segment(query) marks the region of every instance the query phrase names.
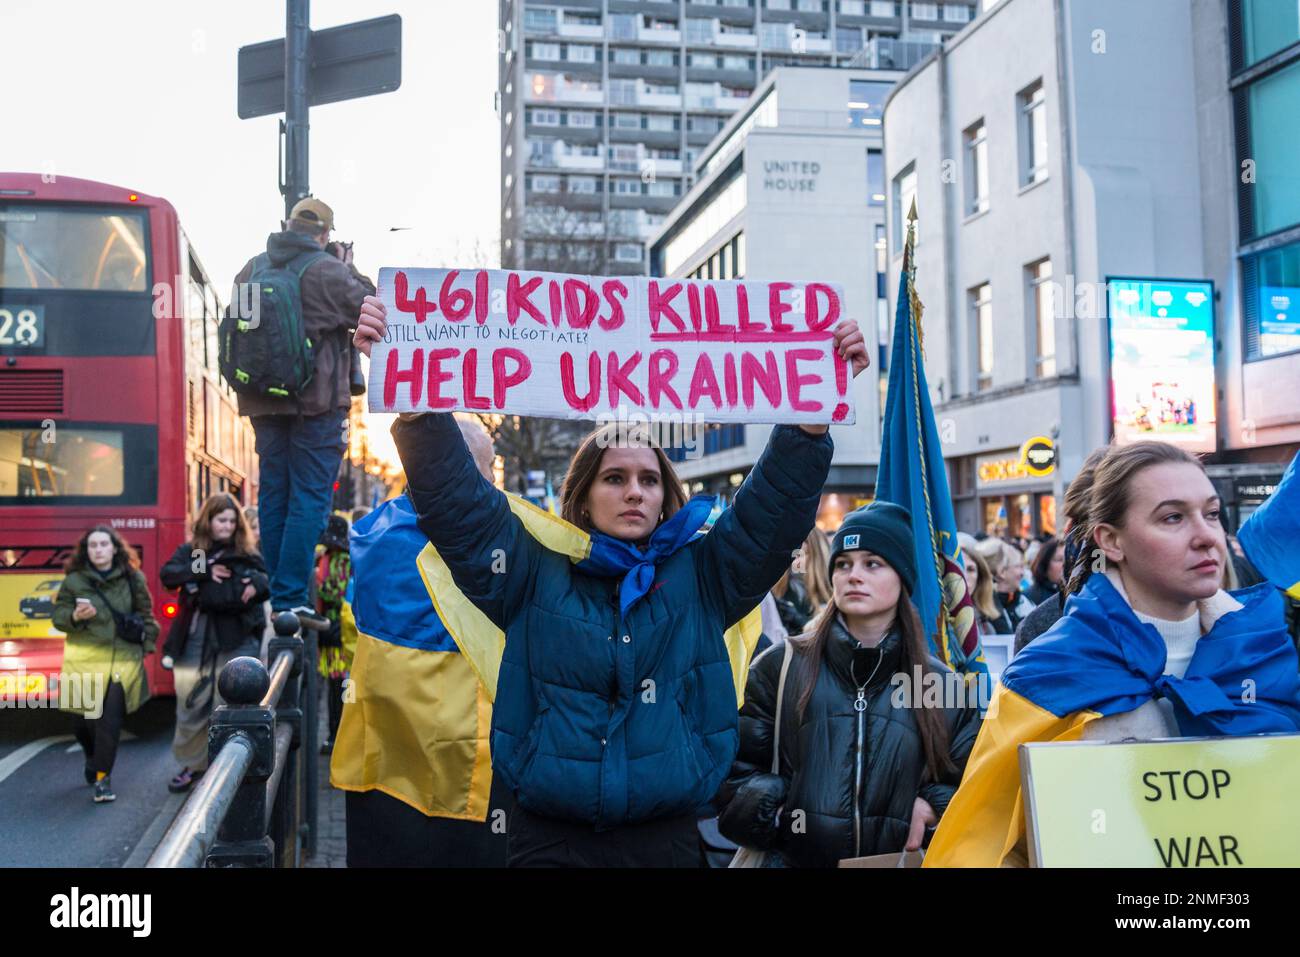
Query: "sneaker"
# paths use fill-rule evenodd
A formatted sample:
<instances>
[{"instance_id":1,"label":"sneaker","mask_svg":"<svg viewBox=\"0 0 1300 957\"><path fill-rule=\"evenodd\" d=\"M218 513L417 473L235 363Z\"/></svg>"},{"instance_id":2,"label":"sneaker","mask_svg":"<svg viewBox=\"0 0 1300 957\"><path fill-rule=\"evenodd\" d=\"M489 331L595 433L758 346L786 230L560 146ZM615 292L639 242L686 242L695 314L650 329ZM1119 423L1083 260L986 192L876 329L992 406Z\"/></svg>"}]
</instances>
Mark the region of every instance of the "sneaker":
<instances>
[{"instance_id":1,"label":"sneaker","mask_svg":"<svg viewBox=\"0 0 1300 957\"><path fill-rule=\"evenodd\" d=\"M103 803L115 801L116 796L111 787L111 781L108 776L95 783L93 798L93 803Z\"/></svg>"}]
</instances>

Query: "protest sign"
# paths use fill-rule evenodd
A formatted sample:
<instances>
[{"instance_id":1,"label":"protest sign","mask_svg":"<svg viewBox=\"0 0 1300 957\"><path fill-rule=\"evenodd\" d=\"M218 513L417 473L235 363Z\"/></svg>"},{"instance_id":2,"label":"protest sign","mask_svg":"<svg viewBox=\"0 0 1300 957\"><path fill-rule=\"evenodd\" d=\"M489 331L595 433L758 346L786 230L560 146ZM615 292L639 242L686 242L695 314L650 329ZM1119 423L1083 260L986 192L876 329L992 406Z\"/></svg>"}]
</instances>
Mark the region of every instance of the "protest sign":
<instances>
[{"instance_id":1,"label":"protest sign","mask_svg":"<svg viewBox=\"0 0 1300 957\"><path fill-rule=\"evenodd\" d=\"M1019 750L1030 861L1036 866L1198 868L1300 865L1300 828L1296 828L1295 796L1300 788L1300 735L1258 735L1226 738L1181 739L1117 744L1085 742L1025 744Z\"/></svg>"},{"instance_id":2,"label":"protest sign","mask_svg":"<svg viewBox=\"0 0 1300 957\"><path fill-rule=\"evenodd\" d=\"M558 418L596 418L621 410L651 417L690 416L701 422L829 423L852 424L855 420L850 368L834 351L832 327L843 317L843 292L837 284L745 281L706 281L637 277L595 277L508 270L386 269L380 269L378 292L387 309L387 336L372 348L369 385L369 411L487 411Z\"/></svg>"}]
</instances>

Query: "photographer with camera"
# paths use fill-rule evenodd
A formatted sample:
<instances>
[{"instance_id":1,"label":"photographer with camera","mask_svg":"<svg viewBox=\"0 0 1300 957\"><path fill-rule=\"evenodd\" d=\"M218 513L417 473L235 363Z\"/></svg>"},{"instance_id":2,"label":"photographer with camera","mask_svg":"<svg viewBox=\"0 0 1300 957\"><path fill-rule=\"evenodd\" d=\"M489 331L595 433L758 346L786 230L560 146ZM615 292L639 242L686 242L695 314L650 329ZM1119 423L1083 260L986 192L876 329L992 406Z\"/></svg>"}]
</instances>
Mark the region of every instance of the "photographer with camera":
<instances>
[{"instance_id":1,"label":"photographer with camera","mask_svg":"<svg viewBox=\"0 0 1300 957\"><path fill-rule=\"evenodd\" d=\"M60 692L60 707L77 714L73 731L84 752L86 784L94 784L93 801L100 804L116 800L110 780L125 716L136 711L150 696L143 664L144 656L152 651L160 628L152 612L152 598L133 549L110 527L99 524L83 534L65 568L66 576L57 595L52 620L54 627L66 634L60 683L79 687L79 694Z\"/></svg>"},{"instance_id":2,"label":"photographer with camera","mask_svg":"<svg viewBox=\"0 0 1300 957\"><path fill-rule=\"evenodd\" d=\"M159 572L163 586L179 591L179 609L164 642L162 665L173 670L176 699L176 725L171 750L182 768L168 784L171 792L186 792L205 771L208 759L208 730L212 711L223 702L216 683L223 666L235 657L259 655L261 637L266 625L265 601L269 596L268 575L239 501L227 493L216 493L203 502L193 526L191 539L179 546Z\"/></svg>"},{"instance_id":3,"label":"photographer with camera","mask_svg":"<svg viewBox=\"0 0 1300 957\"><path fill-rule=\"evenodd\" d=\"M240 414L251 418L260 462L259 513L262 552L270 578L272 610L281 611L307 604L314 549L329 514L332 491L346 445L345 425L352 395L365 388L350 339L364 296L375 293L375 285L352 265L352 244L329 241L335 218L331 209L318 199L306 197L294 205L282 231L269 235L265 252L251 259L236 277L232 307L221 327L221 371L239 397ZM241 293L244 283L252 283L251 295ZM254 311L246 317L238 311L250 305Z\"/></svg>"}]
</instances>

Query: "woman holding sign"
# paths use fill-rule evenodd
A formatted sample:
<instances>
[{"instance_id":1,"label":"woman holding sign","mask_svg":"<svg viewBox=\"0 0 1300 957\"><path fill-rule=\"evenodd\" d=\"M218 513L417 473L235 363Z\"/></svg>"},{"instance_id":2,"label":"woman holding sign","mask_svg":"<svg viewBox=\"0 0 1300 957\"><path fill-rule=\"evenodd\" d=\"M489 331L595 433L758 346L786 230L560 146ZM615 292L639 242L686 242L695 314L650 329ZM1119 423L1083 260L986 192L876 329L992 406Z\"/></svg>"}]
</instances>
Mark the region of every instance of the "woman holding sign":
<instances>
[{"instance_id":1,"label":"woman holding sign","mask_svg":"<svg viewBox=\"0 0 1300 957\"><path fill-rule=\"evenodd\" d=\"M1002 677L962 783L931 846L925 866L979 866L1024 865L1027 861L1017 748L1021 743L1084 740L1114 741L1282 733L1300 731L1300 685L1296 652L1284 630L1281 600L1271 583L1230 593L1220 589L1227 554L1219 498L1198 459L1171 444L1151 441L1110 448L1095 469L1081 541L1085 543L1073 565L1065 613L1048 631L1017 655Z\"/></svg>"},{"instance_id":2,"label":"woman holding sign","mask_svg":"<svg viewBox=\"0 0 1300 957\"><path fill-rule=\"evenodd\" d=\"M505 496L480 475L450 414L403 415L392 428L423 530L449 568L460 591L506 635L492 719L492 764L518 801L508 823L511 866L700 866L696 811L711 799L729 770L737 748L737 691L722 632L753 610L789 566L790 557L812 529L833 447L825 425L778 426L747 480L707 536L696 535L714 506L709 495L688 499L663 450L644 442L627 442L613 425L587 436L570 466L562 493L562 518L590 538L586 557L578 560L545 547L527 532ZM868 367L868 354L856 323L837 324L833 344L855 375ZM365 353L385 335L385 308L377 298L368 296L358 323L355 344Z\"/></svg>"}]
</instances>

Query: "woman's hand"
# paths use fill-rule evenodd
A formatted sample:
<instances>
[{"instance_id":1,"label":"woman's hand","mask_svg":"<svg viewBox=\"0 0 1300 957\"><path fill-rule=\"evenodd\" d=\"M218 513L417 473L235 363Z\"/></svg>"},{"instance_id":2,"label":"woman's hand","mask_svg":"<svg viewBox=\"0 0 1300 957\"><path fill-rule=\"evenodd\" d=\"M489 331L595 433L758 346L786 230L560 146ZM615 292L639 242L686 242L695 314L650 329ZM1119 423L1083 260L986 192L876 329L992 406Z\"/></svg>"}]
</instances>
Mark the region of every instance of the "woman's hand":
<instances>
[{"instance_id":1,"label":"woman's hand","mask_svg":"<svg viewBox=\"0 0 1300 957\"><path fill-rule=\"evenodd\" d=\"M241 601L245 604L250 603L256 594L256 589L249 579L243 579L245 586L241 594Z\"/></svg>"},{"instance_id":2,"label":"woman's hand","mask_svg":"<svg viewBox=\"0 0 1300 957\"><path fill-rule=\"evenodd\" d=\"M834 342L837 353L850 365L854 378L870 366L870 355L865 343L864 337L856 321L852 320L841 320L833 329Z\"/></svg>"},{"instance_id":3,"label":"woman's hand","mask_svg":"<svg viewBox=\"0 0 1300 957\"><path fill-rule=\"evenodd\" d=\"M856 321L852 320L843 320L832 328L835 351L850 366L854 378L870 366L870 355L865 343L864 337ZM807 433L817 435L825 433L828 429L827 425L805 425L799 426Z\"/></svg>"},{"instance_id":4,"label":"woman's hand","mask_svg":"<svg viewBox=\"0 0 1300 957\"><path fill-rule=\"evenodd\" d=\"M938 822L938 817L931 805L919 796L914 802L909 833L905 847L905 851L916 851L921 848L924 838L925 829Z\"/></svg>"},{"instance_id":5,"label":"woman's hand","mask_svg":"<svg viewBox=\"0 0 1300 957\"><path fill-rule=\"evenodd\" d=\"M221 583L231 577L232 573L231 569L227 565L216 563L212 563L209 567L210 578L215 582Z\"/></svg>"},{"instance_id":6,"label":"woman's hand","mask_svg":"<svg viewBox=\"0 0 1300 957\"><path fill-rule=\"evenodd\" d=\"M378 297L369 295L364 298L353 341L354 346L363 354L369 357L373 343L382 341L386 333L386 307Z\"/></svg>"},{"instance_id":7,"label":"woman's hand","mask_svg":"<svg viewBox=\"0 0 1300 957\"><path fill-rule=\"evenodd\" d=\"M72 613L73 620L78 621L82 621L91 619L97 616L97 610L94 605L86 602L78 602Z\"/></svg>"}]
</instances>

